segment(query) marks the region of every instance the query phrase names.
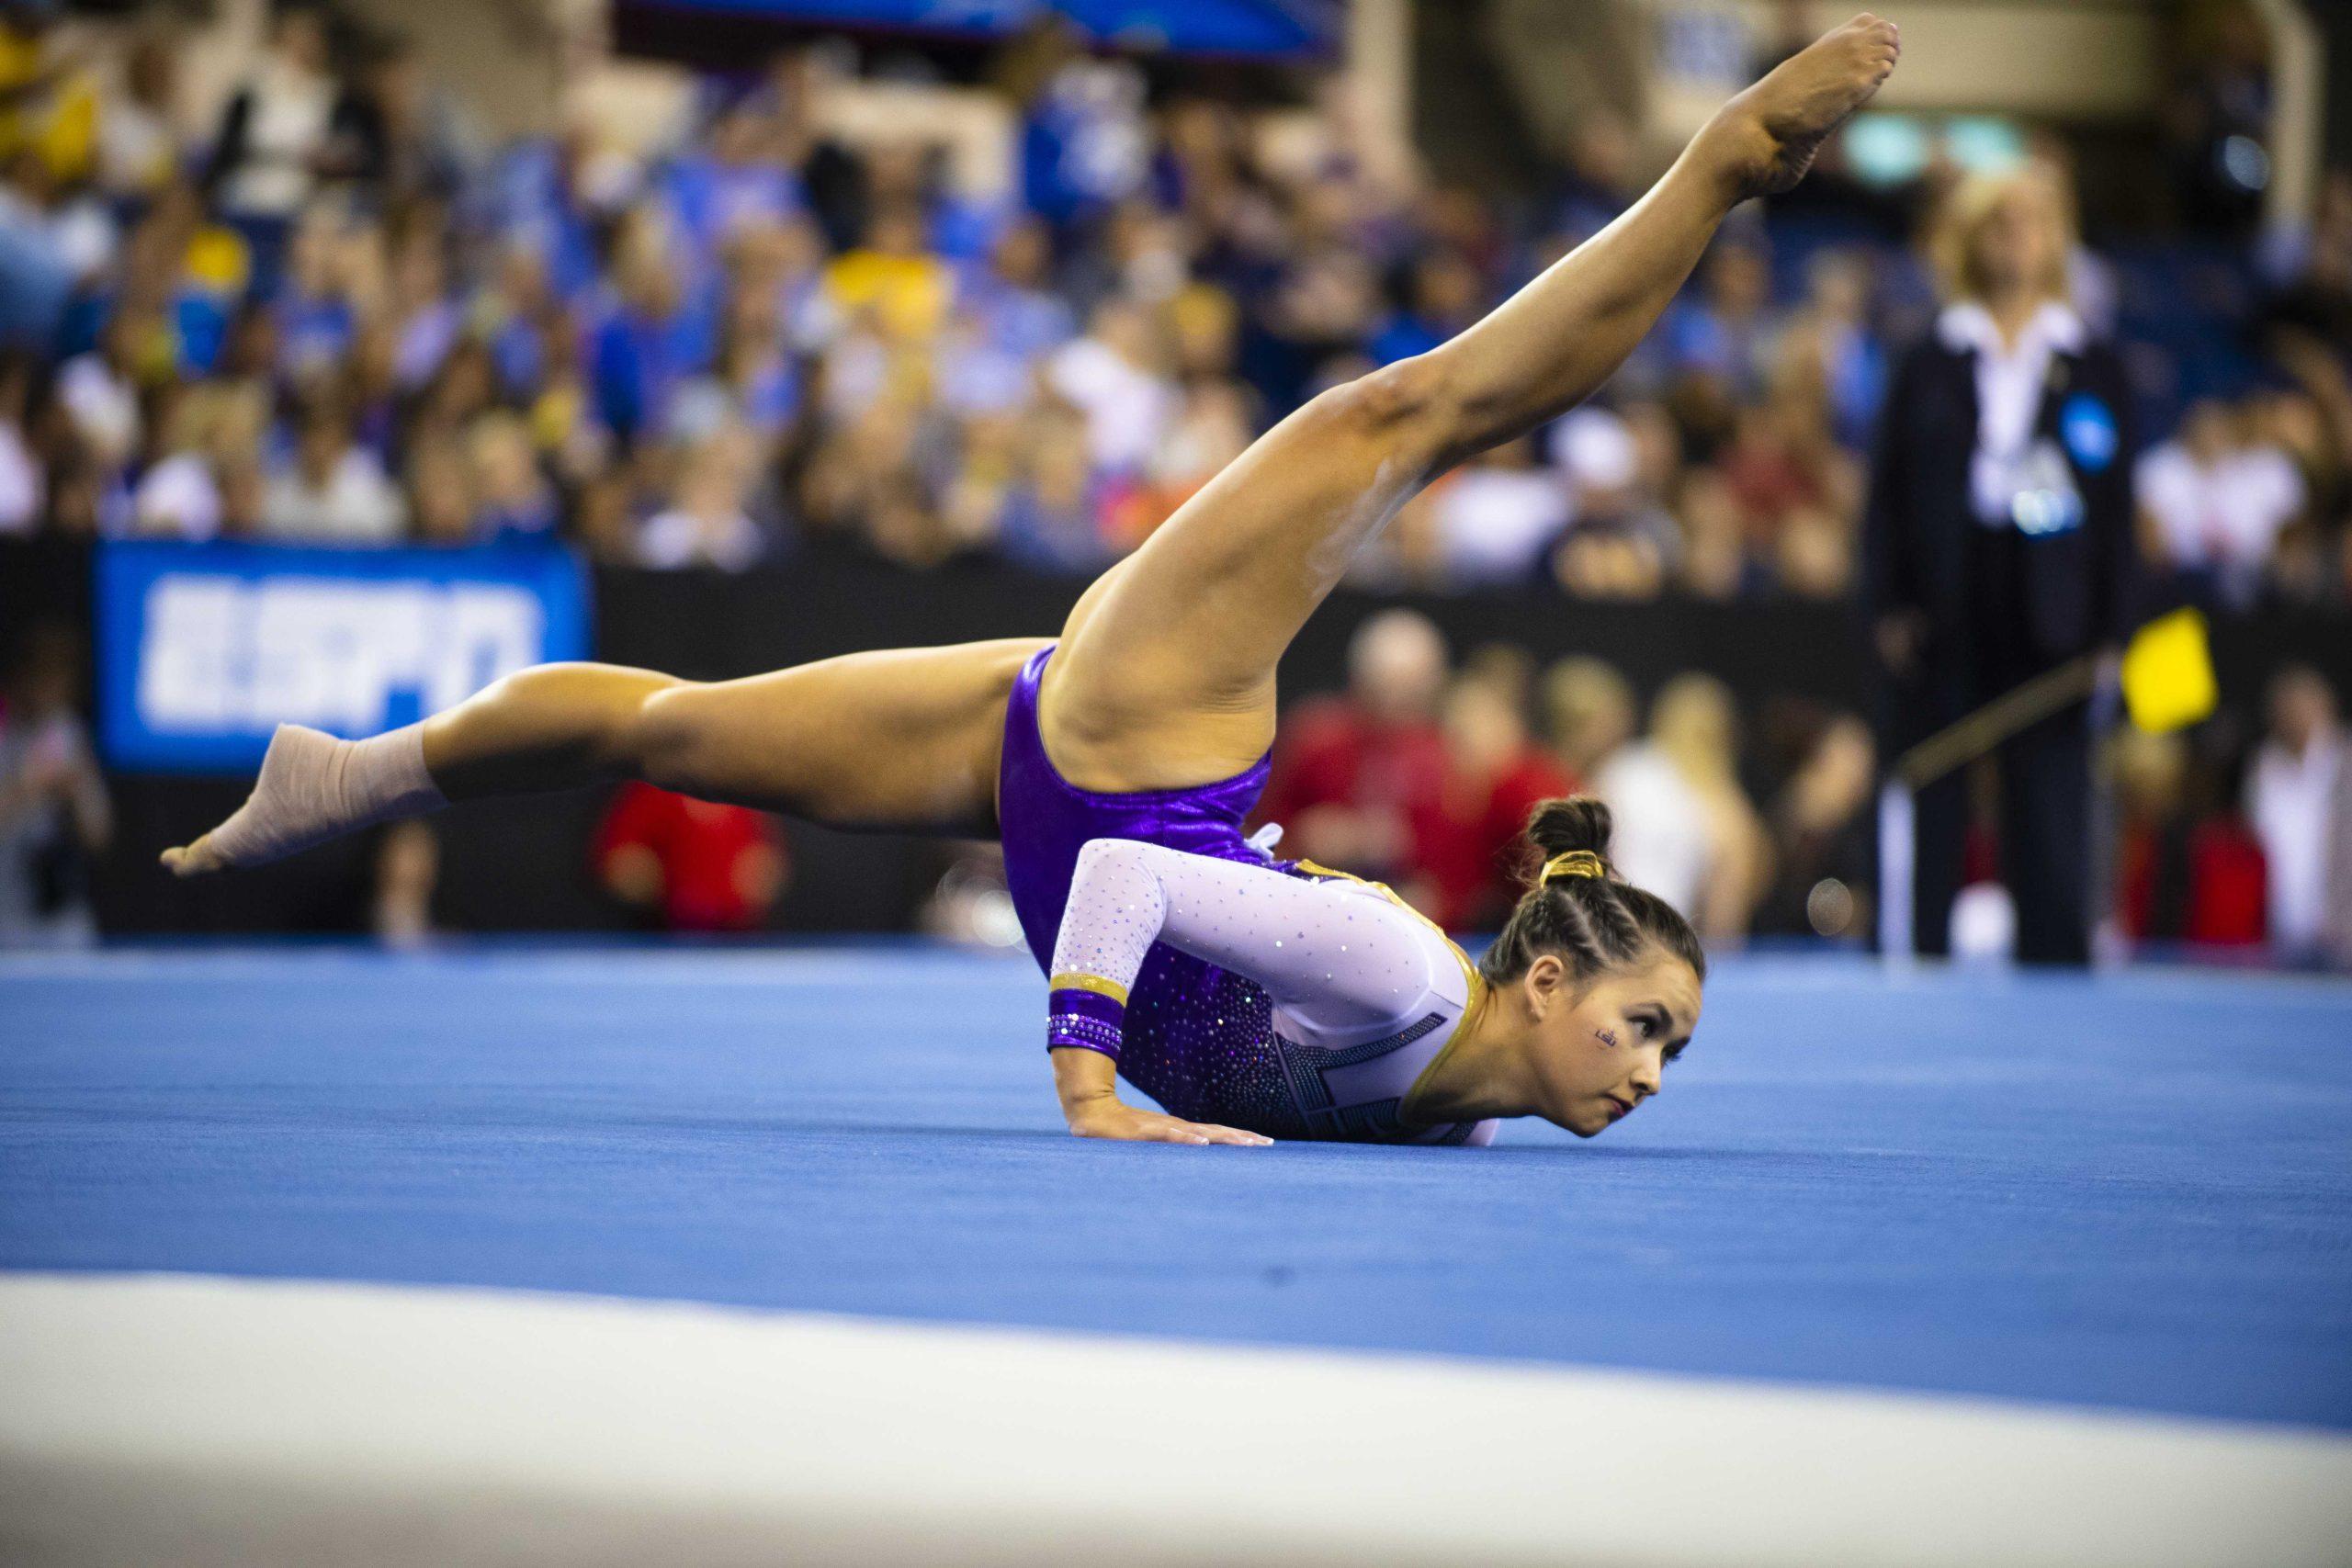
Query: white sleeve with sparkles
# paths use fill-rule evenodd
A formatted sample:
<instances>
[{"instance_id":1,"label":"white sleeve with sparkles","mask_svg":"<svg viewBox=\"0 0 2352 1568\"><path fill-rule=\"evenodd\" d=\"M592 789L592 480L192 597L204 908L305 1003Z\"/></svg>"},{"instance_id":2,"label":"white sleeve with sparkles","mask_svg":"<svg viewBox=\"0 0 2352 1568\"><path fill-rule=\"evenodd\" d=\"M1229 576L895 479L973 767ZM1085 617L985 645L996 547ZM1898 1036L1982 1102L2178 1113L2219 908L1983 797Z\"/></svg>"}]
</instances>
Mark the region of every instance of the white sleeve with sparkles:
<instances>
[{"instance_id":1,"label":"white sleeve with sparkles","mask_svg":"<svg viewBox=\"0 0 2352 1568\"><path fill-rule=\"evenodd\" d=\"M1304 879L1264 866L1198 855L1135 840L1101 838L1087 843L1080 853L1052 963L1053 976L1082 976L1130 988L1155 940L1254 980L1283 1010L1323 1031L1340 1032L1388 1025L1426 991L1442 939L1418 919L1363 884Z\"/></svg>"}]
</instances>

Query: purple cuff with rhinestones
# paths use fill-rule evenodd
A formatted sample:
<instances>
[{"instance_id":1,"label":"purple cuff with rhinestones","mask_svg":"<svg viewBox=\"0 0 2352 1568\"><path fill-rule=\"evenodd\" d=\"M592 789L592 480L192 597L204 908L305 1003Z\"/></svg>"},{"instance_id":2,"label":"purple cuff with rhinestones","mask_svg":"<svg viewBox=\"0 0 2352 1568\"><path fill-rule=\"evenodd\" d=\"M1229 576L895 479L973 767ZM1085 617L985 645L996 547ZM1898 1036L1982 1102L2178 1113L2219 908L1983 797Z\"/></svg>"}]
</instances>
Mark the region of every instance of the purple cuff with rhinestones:
<instances>
[{"instance_id":1,"label":"purple cuff with rhinestones","mask_svg":"<svg viewBox=\"0 0 2352 1568\"><path fill-rule=\"evenodd\" d=\"M1120 1054L1125 1007L1119 1001L1093 991L1074 988L1053 990L1049 998L1048 1049L1076 1047L1097 1051L1116 1060Z\"/></svg>"}]
</instances>

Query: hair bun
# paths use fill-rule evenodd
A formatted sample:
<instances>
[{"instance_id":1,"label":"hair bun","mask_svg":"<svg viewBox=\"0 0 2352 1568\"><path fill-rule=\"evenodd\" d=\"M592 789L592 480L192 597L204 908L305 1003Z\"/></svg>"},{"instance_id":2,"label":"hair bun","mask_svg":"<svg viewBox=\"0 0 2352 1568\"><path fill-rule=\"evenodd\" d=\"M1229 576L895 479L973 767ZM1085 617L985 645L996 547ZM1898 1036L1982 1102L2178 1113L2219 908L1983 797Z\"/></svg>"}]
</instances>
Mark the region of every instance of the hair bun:
<instances>
[{"instance_id":1,"label":"hair bun","mask_svg":"<svg viewBox=\"0 0 2352 1568\"><path fill-rule=\"evenodd\" d=\"M1606 864L1612 829L1612 818L1609 807L1596 797L1581 795L1542 801L1532 809L1525 829L1526 835L1548 861L1581 851L1597 856Z\"/></svg>"},{"instance_id":2,"label":"hair bun","mask_svg":"<svg viewBox=\"0 0 2352 1568\"><path fill-rule=\"evenodd\" d=\"M1581 795L1544 800L1532 809L1524 830L1542 860L1531 881L1538 888L1582 878L1609 881L1616 874L1606 855L1613 829L1611 809L1597 797Z\"/></svg>"}]
</instances>

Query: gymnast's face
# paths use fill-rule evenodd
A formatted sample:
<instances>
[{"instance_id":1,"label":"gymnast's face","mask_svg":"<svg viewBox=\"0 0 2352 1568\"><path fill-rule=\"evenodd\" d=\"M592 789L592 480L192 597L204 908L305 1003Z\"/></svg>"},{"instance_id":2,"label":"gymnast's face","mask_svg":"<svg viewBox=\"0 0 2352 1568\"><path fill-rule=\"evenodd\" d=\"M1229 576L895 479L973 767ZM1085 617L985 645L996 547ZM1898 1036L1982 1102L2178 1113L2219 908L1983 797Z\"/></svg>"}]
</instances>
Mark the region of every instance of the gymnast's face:
<instances>
[{"instance_id":1,"label":"gymnast's face","mask_svg":"<svg viewBox=\"0 0 2352 1568\"><path fill-rule=\"evenodd\" d=\"M1686 961L1657 951L1636 963L1599 976L1578 988L1559 958L1541 955L1518 983L1522 1004L1532 1017L1532 1060L1537 1113L1583 1137L1599 1134L1659 1091L1664 1066L1681 1053L1697 1023L1702 999L1699 979Z\"/></svg>"}]
</instances>

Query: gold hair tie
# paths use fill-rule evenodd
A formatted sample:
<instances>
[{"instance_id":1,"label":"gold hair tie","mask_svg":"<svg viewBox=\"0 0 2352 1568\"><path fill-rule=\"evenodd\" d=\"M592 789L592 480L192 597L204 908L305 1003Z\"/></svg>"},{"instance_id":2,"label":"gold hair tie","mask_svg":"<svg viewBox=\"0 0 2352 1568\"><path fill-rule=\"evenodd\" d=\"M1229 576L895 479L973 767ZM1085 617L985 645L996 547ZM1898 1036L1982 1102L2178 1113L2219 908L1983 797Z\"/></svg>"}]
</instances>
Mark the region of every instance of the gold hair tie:
<instances>
[{"instance_id":1,"label":"gold hair tie","mask_svg":"<svg viewBox=\"0 0 2352 1568\"><path fill-rule=\"evenodd\" d=\"M1563 878L1605 878L1609 873L1606 863L1597 852L1588 850L1577 850L1556 855L1545 863L1539 878L1539 885L1545 885Z\"/></svg>"}]
</instances>

